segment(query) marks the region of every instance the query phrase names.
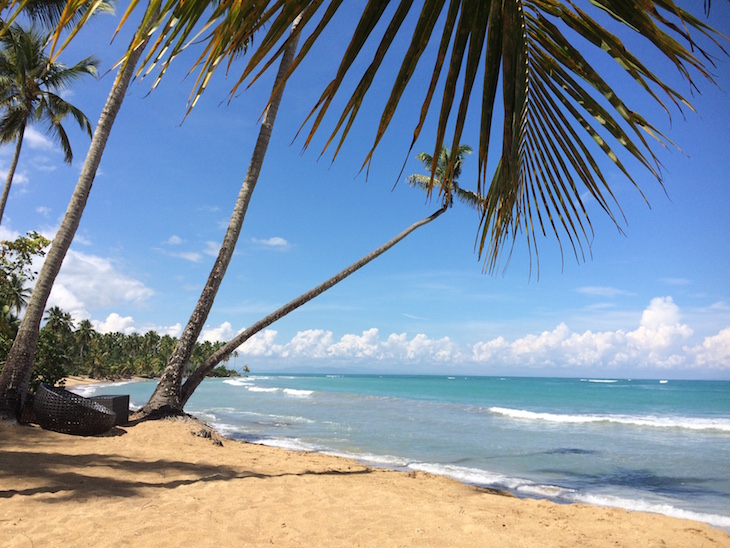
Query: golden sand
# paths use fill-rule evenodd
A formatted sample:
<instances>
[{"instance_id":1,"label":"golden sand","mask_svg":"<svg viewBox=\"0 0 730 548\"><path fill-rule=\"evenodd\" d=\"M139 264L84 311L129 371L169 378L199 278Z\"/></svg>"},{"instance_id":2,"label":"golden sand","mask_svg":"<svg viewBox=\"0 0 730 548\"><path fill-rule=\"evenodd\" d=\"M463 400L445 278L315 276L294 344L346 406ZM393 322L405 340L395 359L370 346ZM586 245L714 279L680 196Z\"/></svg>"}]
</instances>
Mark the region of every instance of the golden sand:
<instances>
[{"instance_id":1,"label":"golden sand","mask_svg":"<svg viewBox=\"0 0 730 548\"><path fill-rule=\"evenodd\" d=\"M439 476L376 469L345 459L314 453L298 453L220 438L197 420L173 419L119 427L100 437L75 437L0 421L0 545L5 547L84 546L303 546L563 547L578 546L615 547L662 546L677 547L730 547L730 535L705 524L658 515L582 505L563 505L496 494Z\"/></svg>"}]
</instances>

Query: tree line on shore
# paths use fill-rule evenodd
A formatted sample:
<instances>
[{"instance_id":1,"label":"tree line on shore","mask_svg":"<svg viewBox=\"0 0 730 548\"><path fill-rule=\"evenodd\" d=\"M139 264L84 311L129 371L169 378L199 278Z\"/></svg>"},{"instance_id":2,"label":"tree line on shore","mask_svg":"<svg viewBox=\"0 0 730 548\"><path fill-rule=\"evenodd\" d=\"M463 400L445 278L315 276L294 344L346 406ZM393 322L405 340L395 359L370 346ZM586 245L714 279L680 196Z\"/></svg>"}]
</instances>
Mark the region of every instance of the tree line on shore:
<instances>
[{"instance_id":1,"label":"tree line on shore","mask_svg":"<svg viewBox=\"0 0 730 548\"><path fill-rule=\"evenodd\" d=\"M113 380L135 376L154 378L160 377L172 352L179 341L176 337L151 330L143 334L114 332L98 333L88 318L75 323L70 313L56 306L48 309L44 317L45 322L40 332L33 364L33 374L29 388L33 393L41 382L55 384L72 375L86 375L92 378ZM10 241L0 241L0 363L5 361L15 338L20 324L19 316L26 305L31 292L27 285L35 276L32 266L34 258L43 256L51 242L34 231ZM212 354L223 346L223 342L197 341L194 347L185 374L190 374ZM225 362L208 372L208 376L235 376L239 372L225 367ZM249 371L246 364L243 371Z\"/></svg>"}]
</instances>

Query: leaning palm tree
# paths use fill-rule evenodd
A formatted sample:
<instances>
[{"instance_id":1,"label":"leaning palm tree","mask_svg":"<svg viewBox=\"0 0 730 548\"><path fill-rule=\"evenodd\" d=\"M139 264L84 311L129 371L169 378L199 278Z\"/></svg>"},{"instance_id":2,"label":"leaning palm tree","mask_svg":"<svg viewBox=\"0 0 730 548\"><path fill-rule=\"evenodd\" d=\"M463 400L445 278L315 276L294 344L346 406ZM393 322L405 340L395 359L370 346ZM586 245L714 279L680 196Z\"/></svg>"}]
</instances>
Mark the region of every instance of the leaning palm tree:
<instances>
[{"instance_id":1,"label":"leaning palm tree","mask_svg":"<svg viewBox=\"0 0 730 548\"><path fill-rule=\"evenodd\" d=\"M295 19L290 32L295 39L289 42L282 58L274 85L277 90L265 112L248 169L239 193L221 248L201 294L160 380L148 403L144 406L142 413L150 415L182 413L181 394L182 380L200 334L215 300L216 295L232 257L241 232L247 210L261 171L284 89L279 83L287 72L296 52L298 19Z\"/></svg>"},{"instance_id":2,"label":"leaning palm tree","mask_svg":"<svg viewBox=\"0 0 730 548\"><path fill-rule=\"evenodd\" d=\"M41 269L24 317L0 375L0 416L15 417L24 403L33 370L33 360L37 344L42 316L54 282L77 229L112 128L135 70L136 65L143 52L149 38L150 22L154 15L154 10L149 17L143 18L131 42L129 51L121 65L98 121L82 170L65 214Z\"/></svg>"},{"instance_id":3,"label":"leaning palm tree","mask_svg":"<svg viewBox=\"0 0 730 548\"><path fill-rule=\"evenodd\" d=\"M443 176L444 168L452 164L457 166L453 179L448 191L442 190L442 207L429 216L414 223L396 236L327 280L296 298L247 328L232 339L218 348L189 375L182 387L178 412L182 412L184 406L207 374L221 362L228 359L242 344L261 331L342 281L393 247L417 229L425 226L443 214L453 203L454 199L475 209L481 209L484 205L484 199L475 192L463 189L458 184L456 180L460 175L464 157L472 151L468 145L459 145L453 162L449 150L443 147L438 162L433 162L433 158L426 153L420 153L416 157L430 173L430 175L414 174L407 178L410 186L423 189L431 193L434 184L440 185L439 178Z\"/></svg>"},{"instance_id":4,"label":"leaning palm tree","mask_svg":"<svg viewBox=\"0 0 730 548\"><path fill-rule=\"evenodd\" d=\"M87 117L77 108L62 98L60 94L72 83L85 75L96 76L98 61L91 56L69 68L60 63L51 63L43 51L49 38L32 27L26 30L14 24L0 39L0 144L15 143L15 150L0 200L0 223L2 218L21 150L26 129L31 125L38 123L45 126L47 133L60 143L67 163L72 163L73 156L69 140L62 123L67 116L73 117L82 129L91 137L92 129Z\"/></svg>"}]
</instances>

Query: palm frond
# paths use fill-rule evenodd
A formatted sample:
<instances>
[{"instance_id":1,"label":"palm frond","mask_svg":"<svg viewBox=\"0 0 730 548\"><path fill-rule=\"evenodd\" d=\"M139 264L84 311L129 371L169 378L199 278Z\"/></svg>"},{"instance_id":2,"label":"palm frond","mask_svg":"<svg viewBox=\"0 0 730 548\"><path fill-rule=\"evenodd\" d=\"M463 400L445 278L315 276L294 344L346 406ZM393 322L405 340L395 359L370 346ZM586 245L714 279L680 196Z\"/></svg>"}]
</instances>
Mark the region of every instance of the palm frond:
<instances>
[{"instance_id":1,"label":"palm frond","mask_svg":"<svg viewBox=\"0 0 730 548\"><path fill-rule=\"evenodd\" d=\"M322 153L331 150L334 160L351 131L386 57L397 69L397 75L381 85L390 90L362 166L366 169L397 111L403 110L402 99L417 69L432 75L422 90L420 112L413 117L413 136L407 156L423 133L427 114L438 111L430 158L434 169L443 145L459 146L468 119L479 119L477 194L486 198L477 246L488 270L494 269L505 244L524 232L530 252L537 254L537 233L566 237L577 258L586 256L593 230L581 193L584 187L616 223L621 211L600 167L606 159L634 185L639 180L629 169L627 159L637 162L660 182L663 175L654 148L674 146L672 142L633 107L595 59L597 54L620 67L639 90L666 111L692 109L688 100L649 67L650 54L660 53L693 88L697 79L714 82L709 67L713 61L711 49L722 52L725 38L672 0L422 0L370 0L356 8L341 0L223 0L213 3L206 0L150 0L143 19L159 31L147 54L146 67L161 65L160 77L193 36L205 37L204 50L194 65L198 75L191 97L191 108L206 88L213 73L224 65L229 72L233 59L258 35L247 64L233 84L233 90L262 74L284 50L290 26L299 15L303 45L281 86L310 54L345 5L356 12L356 28L339 54L332 54L337 69L302 124L305 148L311 145L331 114L334 123L325 135ZM439 192L450 200L458 166L449 162L439 176ZM500 158L488 155L498 111L503 112ZM624 34L646 38L633 52L620 37ZM357 82L353 92L340 101L346 79ZM123 22L140 1L132 0ZM476 92L482 101L471 101Z\"/></svg>"}]
</instances>

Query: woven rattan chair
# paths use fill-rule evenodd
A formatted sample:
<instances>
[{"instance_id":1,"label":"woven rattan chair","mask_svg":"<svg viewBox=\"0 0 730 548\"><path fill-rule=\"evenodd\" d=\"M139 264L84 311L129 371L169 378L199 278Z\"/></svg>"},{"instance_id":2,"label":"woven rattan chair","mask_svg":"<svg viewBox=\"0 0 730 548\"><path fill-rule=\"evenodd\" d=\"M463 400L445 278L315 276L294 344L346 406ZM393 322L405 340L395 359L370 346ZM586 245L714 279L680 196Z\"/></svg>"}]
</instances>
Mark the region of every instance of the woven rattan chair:
<instances>
[{"instance_id":1,"label":"woven rattan chair","mask_svg":"<svg viewBox=\"0 0 730 548\"><path fill-rule=\"evenodd\" d=\"M104 406L61 388L51 386L47 384L42 384L35 395L34 404L34 409L36 421L42 428L62 433L78 435L94 435L106 432L114 426L116 421L116 414Z\"/></svg>"}]
</instances>

